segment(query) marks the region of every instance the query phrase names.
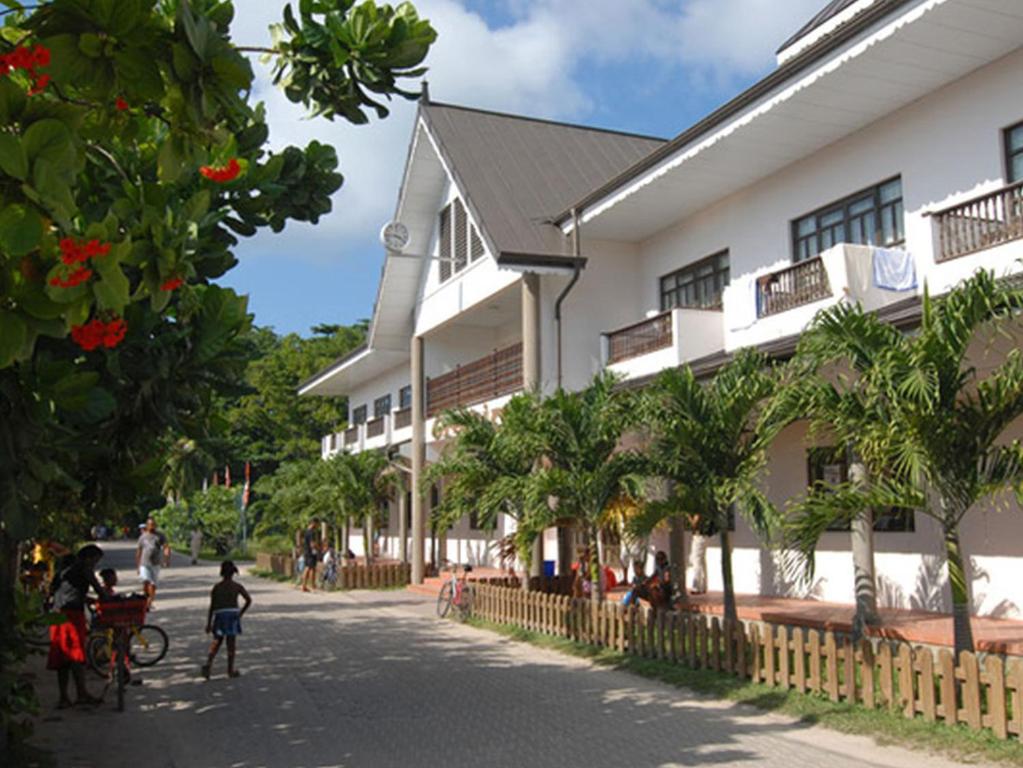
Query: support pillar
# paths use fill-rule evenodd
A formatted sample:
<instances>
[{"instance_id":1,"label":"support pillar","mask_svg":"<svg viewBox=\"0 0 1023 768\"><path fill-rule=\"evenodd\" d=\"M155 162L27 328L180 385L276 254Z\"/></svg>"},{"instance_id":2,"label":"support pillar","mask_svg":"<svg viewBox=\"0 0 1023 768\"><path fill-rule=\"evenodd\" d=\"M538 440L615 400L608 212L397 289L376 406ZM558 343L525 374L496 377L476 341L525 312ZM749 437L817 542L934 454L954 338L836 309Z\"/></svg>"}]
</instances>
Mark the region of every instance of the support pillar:
<instances>
[{"instance_id":1,"label":"support pillar","mask_svg":"<svg viewBox=\"0 0 1023 768\"><path fill-rule=\"evenodd\" d=\"M411 459L412 471L412 558L411 580L414 585L423 583L425 572L424 548L425 540L425 527L423 473L426 465L425 446L425 389L424 366L424 340L420 337L413 337L411 341L410 359L412 396L412 455Z\"/></svg>"},{"instance_id":2,"label":"support pillar","mask_svg":"<svg viewBox=\"0 0 1023 768\"><path fill-rule=\"evenodd\" d=\"M521 298L523 379L523 389L528 392L541 390L541 339L540 306L541 302L540 275L533 273L525 273L522 280ZM533 545L529 574L530 578L543 576L544 538L542 532Z\"/></svg>"},{"instance_id":3,"label":"support pillar","mask_svg":"<svg viewBox=\"0 0 1023 768\"><path fill-rule=\"evenodd\" d=\"M408 505L409 501L408 494L408 481L404 472L399 472L399 478L396 489L399 536L399 556L402 563L408 563Z\"/></svg>"}]
</instances>

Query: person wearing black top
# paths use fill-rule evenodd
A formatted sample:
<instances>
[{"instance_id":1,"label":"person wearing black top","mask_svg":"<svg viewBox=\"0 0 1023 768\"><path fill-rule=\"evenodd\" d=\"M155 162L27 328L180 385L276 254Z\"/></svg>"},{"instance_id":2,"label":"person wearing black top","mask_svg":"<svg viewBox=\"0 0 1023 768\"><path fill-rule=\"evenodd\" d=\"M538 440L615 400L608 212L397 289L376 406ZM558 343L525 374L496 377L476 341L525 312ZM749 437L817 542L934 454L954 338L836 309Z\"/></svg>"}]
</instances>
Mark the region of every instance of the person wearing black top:
<instances>
[{"instance_id":1,"label":"person wearing black top","mask_svg":"<svg viewBox=\"0 0 1023 768\"><path fill-rule=\"evenodd\" d=\"M106 593L95 577L95 569L103 556L103 550L93 543L80 548L73 561L58 573L52 587L54 609L64 614L66 622L50 627L50 647L47 667L57 672L60 696L58 708L68 708L72 703L68 694L69 679L73 676L77 696L75 704L89 705L98 704L101 700L88 694L84 673L86 636L88 632L85 619L85 604L90 587L98 596Z\"/></svg>"},{"instance_id":2,"label":"person wearing black top","mask_svg":"<svg viewBox=\"0 0 1023 768\"><path fill-rule=\"evenodd\" d=\"M314 518L309 523L303 534L302 544L303 548L304 570L302 576L302 591L307 592L314 588L317 565L319 559L320 541L318 531L318 520Z\"/></svg>"}]
</instances>

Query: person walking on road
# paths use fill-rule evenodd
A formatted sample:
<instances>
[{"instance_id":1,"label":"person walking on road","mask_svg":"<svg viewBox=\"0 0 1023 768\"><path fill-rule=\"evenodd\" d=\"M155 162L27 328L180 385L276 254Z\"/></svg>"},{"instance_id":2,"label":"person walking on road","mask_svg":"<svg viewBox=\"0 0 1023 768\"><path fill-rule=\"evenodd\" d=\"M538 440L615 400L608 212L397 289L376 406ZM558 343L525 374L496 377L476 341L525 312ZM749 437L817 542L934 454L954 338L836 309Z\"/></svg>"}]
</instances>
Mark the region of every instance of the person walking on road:
<instances>
[{"instance_id":1,"label":"person walking on road","mask_svg":"<svg viewBox=\"0 0 1023 768\"><path fill-rule=\"evenodd\" d=\"M302 542L305 567L302 574L301 588L304 593L315 589L315 584L320 547L319 530L319 524L317 518L312 518L303 534Z\"/></svg>"},{"instance_id":2,"label":"person walking on road","mask_svg":"<svg viewBox=\"0 0 1023 768\"><path fill-rule=\"evenodd\" d=\"M143 582L143 590L147 598L147 608L152 608L158 585L161 566L169 565L170 557L170 548L166 536L157 530L157 526L154 518L148 518L143 531L138 540L135 560L139 575Z\"/></svg>"},{"instance_id":3,"label":"person walking on road","mask_svg":"<svg viewBox=\"0 0 1023 768\"><path fill-rule=\"evenodd\" d=\"M88 632L85 616L85 603L90 588L99 596L105 595L105 591L96 578L95 569L105 553L96 544L89 544L80 549L71 563L57 574L53 587L54 608L65 616L65 623L50 626L50 645L47 667L57 672L59 691L58 710L73 706L68 694L69 679L73 678L76 690L76 705L93 705L101 703L101 699L88 694L84 672L85 658L85 643Z\"/></svg>"},{"instance_id":4,"label":"person walking on road","mask_svg":"<svg viewBox=\"0 0 1023 768\"><path fill-rule=\"evenodd\" d=\"M202 533L198 525L195 525L192 530L190 537L190 546L191 564L196 565L198 561L199 555L201 549L203 537Z\"/></svg>"},{"instance_id":5,"label":"person walking on road","mask_svg":"<svg viewBox=\"0 0 1023 768\"><path fill-rule=\"evenodd\" d=\"M212 588L210 604L205 631L214 637L209 649L207 662L201 668L203 678L209 680L213 663L222 643L226 638L228 658L228 676L232 678L240 677L240 673L235 669L236 637L242 633L241 618L251 605L252 600L246 589L233 580L238 571L232 560L226 560L221 565L220 572L222 579ZM244 605L239 609L239 597L244 600Z\"/></svg>"}]
</instances>

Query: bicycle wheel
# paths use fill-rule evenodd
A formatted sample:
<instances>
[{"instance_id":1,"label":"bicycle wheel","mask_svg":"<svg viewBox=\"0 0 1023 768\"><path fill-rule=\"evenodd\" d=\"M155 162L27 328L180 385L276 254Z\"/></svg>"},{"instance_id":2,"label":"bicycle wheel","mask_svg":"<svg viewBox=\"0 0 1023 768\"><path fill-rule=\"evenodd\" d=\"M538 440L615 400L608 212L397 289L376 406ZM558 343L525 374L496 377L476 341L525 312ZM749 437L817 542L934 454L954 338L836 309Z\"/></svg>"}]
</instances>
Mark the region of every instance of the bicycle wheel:
<instances>
[{"instance_id":1,"label":"bicycle wheel","mask_svg":"<svg viewBox=\"0 0 1023 768\"><path fill-rule=\"evenodd\" d=\"M112 643L106 631L89 633L86 643L86 656L87 664L94 673L105 678L109 676L110 665L112 650Z\"/></svg>"},{"instance_id":2,"label":"bicycle wheel","mask_svg":"<svg viewBox=\"0 0 1023 768\"><path fill-rule=\"evenodd\" d=\"M464 622L472 616L474 601L474 590L471 585L467 584L462 587L459 605L459 619Z\"/></svg>"},{"instance_id":3,"label":"bicycle wheel","mask_svg":"<svg viewBox=\"0 0 1023 768\"><path fill-rule=\"evenodd\" d=\"M133 629L130 640L129 657L132 663L139 667L147 667L156 664L166 655L168 648L168 637L164 630L158 626L146 624Z\"/></svg>"},{"instance_id":4,"label":"bicycle wheel","mask_svg":"<svg viewBox=\"0 0 1023 768\"><path fill-rule=\"evenodd\" d=\"M451 582L445 582L442 587L437 600L437 616L444 619L448 614L452 606L453 595Z\"/></svg>"},{"instance_id":5,"label":"bicycle wheel","mask_svg":"<svg viewBox=\"0 0 1023 768\"><path fill-rule=\"evenodd\" d=\"M117 711L123 712L125 700L125 690L128 684L128 672L123 649L118 648L117 652L116 667Z\"/></svg>"}]
</instances>

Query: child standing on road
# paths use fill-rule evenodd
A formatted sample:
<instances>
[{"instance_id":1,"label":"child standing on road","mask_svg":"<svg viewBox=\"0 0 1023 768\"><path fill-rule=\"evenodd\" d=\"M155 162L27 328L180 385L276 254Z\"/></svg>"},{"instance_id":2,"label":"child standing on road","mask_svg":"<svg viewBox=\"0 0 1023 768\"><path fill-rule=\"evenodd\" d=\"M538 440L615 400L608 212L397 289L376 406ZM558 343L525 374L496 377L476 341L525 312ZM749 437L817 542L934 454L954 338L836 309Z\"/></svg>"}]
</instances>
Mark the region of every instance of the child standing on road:
<instances>
[{"instance_id":1,"label":"child standing on road","mask_svg":"<svg viewBox=\"0 0 1023 768\"><path fill-rule=\"evenodd\" d=\"M220 573L222 578L212 589L206 629L207 634L213 633L214 638L209 649L208 659L201 669L204 678L209 680L213 662L222 643L226 637L228 658L228 674L232 679L241 675L235 668L236 637L242 633L240 618L250 607L252 600L246 589L234 581L234 576L239 571L232 561L226 560L221 564ZM239 609L238 604L240 596L244 601L244 605Z\"/></svg>"}]
</instances>

